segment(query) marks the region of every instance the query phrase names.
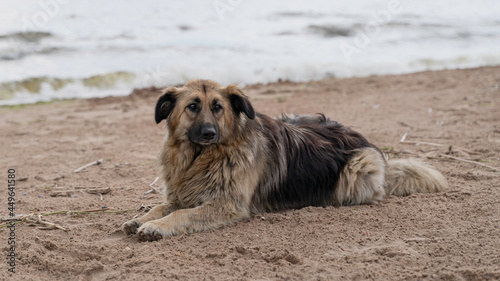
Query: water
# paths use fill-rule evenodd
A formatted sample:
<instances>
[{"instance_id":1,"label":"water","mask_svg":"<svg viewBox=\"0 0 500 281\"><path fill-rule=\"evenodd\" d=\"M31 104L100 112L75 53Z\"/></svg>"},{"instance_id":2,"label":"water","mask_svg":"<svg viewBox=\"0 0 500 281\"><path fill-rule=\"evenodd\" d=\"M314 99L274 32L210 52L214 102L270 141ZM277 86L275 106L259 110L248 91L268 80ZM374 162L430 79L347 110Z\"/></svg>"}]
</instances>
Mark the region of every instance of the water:
<instances>
[{"instance_id":1,"label":"water","mask_svg":"<svg viewBox=\"0 0 500 281\"><path fill-rule=\"evenodd\" d=\"M264 83L284 79L303 81L333 77L346 77L406 73L425 70L500 65L500 0L471 1L463 0L417 0L324 1L202 0L178 1L134 0L28 0L18 1L0 0L0 105L27 103L57 99L98 97L129 94L132 88L181 84L193 78L213 79L223 83Z\"/></svg>"}]
</instances>

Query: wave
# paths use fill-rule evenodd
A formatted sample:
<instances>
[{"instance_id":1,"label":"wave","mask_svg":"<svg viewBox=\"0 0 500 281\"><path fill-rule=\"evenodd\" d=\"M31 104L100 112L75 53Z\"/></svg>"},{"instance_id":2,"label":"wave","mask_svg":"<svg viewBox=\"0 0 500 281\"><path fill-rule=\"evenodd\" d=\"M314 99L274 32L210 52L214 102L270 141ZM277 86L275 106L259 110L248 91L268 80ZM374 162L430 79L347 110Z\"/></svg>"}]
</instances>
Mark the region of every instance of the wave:
<instances>
[{"instance_id":1,"label":"wave","mask_svg":"<svg viewBox=\"0 0 500 281\"><path fill-rule=\"evenodd\" d=\"M53 37L52 33L44 32L38 32L31 31L27 32L19 32L0 35L0 61L18 60L23 58L23 57L35 54L39 54L43 55L62 52L71 50L68 48L49 46L42 46L40 43L41 40L49 37Z\"/></svg>"},{"instance_id":2,"label":"wave","mask_svg":"<svg viewBox=\"0 0 500 281\"><path fill-rule=\"evenodd\" d=\"M45 38L53 36L52 35L52 34L48 32L28 31L24 32L16 32L8 34L2 35L0 35L0 40L16 40L28 42L37 42Z\"/></svg>"},{"instance_id":3,"label":"wave","mask_svg":"<svg viewBox=\"0 0 500 281\"><path fill-rule=\"evenodd\" d=\"M307 29L313 33L321 35L326 38L337 37L345 37L353 35L353 31L351 29L334 25L309 25Z\"/></svg>"},{"instance_id":4,"label":"wave","mask_svg":"<svg viewBox=\"0 0 500 281\"><path fill-rule=\"evenodd\" d=\"M31 103L56 99L81 98L85 98L110 95L116 95L118 91L123 91L130 88L136 78L136 74L128 72L113 72L79 79L71 78L37 77L28 78L20 81L16 81L0 83L0 105L6 105L26 103ZM128 94L128 92L118 94Z\"/></svg>"},{"instance_id":5,"label":"wave","mask_svg":"<svg viewBox=\"0 0 500 281\"><path fill-rule=\"evenodd\" d=\"M74 51L74 49L61 47L38 47L33 48L12 48L0 50L0 60L8 61L13 60L18 60L31 55L44 55L57 54L65 52L69 52Z\"/></svg>"},{"instance_id":6,"label":"wave","mask_svg":"<svg viewBox=\"0 0 500 281\"><path fill-rule=\"evenodd\" d=\"M323 64L303 63L277 66L273 68L258 70L254 68L236 68L225 65L215 68L208 69L186 65L179 65L166 68L134 72L119 71L79 78L43 77L34 77L16 81L0 83L0 106L31 103L54 100L80 98L87 98L111 96L121 96L129 94L133 88L161 87L182 84L189 80L201 77L218 81L225 84L238 82L242 86L255 83L267 83L282 80L287 80L299 82L323 79L333 77L341 78L345 77L409 73L419 71L474 67L500 64L500 54L489 54L491 55L455 56L444 59L438 59L431 57L422 57L404 62L396 61L381 64L368 61L355 67L340 63L327 63Z\"/></svg>"}]
</instances>

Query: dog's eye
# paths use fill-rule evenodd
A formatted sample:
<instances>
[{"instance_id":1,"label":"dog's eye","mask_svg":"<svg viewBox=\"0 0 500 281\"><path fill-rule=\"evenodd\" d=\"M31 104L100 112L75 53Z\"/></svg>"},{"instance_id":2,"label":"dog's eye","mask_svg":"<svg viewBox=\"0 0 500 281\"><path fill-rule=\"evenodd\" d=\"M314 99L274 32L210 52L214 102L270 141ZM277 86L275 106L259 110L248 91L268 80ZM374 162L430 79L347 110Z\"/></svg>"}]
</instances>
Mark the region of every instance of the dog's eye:
<instances>
[{"instance_id":1,"label":"dog's eye","mask_svg":"<svg viewBox=\"0 0 500 281\"><path fill-rule=\"evenodd\" d=\"M197 109L197 105L196 103L192 103L190 104L189 104L187 108L188 108L192 111L196 111Z\"/></svg>"},{"instance_id":2,"label":"dog's eye","mask_svg":"<svg viewBox=\"0 0 500 281\"><path fill-rule=\"evenodd\" d=\"M222 108L222 106L218 104L216 104L213 109L214 112L219 112Z\"/></svg>"}]
</instances>

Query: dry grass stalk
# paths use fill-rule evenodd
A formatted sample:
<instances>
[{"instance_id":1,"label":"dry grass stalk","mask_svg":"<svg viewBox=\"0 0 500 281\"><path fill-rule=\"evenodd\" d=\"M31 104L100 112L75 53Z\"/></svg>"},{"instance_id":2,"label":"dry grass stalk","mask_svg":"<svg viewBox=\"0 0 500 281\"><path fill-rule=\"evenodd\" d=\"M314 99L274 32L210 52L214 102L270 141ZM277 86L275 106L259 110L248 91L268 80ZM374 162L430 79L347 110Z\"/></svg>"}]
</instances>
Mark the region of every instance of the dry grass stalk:
<instances>
[{"instance_id":1,"label":"dry grass stalk","mask_svg":"<svg viewBox=\"0 0 500 281\"><path fill-rule=\"evenodd\" d=\"M455 160L474 164L490 169L494 171L500 171L500 168L493 167L482 163L477 161L469 160L462 158L450 155L448 155L452 153L453 149L469 154L475 154L475 152L473 152L467 149L460 147L452 145L448 145L436 143L419 141L407 141L406 139L409 133L405 133L400 140L400 143L420 145L420 144L441 147L446 147L448 148L446 154L438 154L438 156ZM435 158L437 157L430 156L428 155L425 157L430 158Z\"/></svg>"},{"instance_id":2,"label":"dry grass stalk","mask_svg":"<svg viewBox=\"0 0 500 281\"><path fill-rule=\"evenodd\" d=\"M460 150L469 154L478 154L465 148L459 147L454 145L446 144L442 144L430 142L420 141L410 141L406 140L408 133L405 133L400 140L400 143L407 144L421 145L425 145L441 147L448 147L449 151L451 151L451 149L455 149Z\"/></svg>"},{"instance_id":3,"label":"dry grass stalk","mask_svg":"<svg viewBox=\"0 0 500 281\"><path fill-rule=\"evenodd\" d=\"M459 161L475 164L492 170L498 172L500 171L500 168L496 168L476 161L470 160L465 159L449 155L445 154L439 154L440 157L443 157L456 160Z\"/></svg>"},{"instance_id":4,"label":"dry grass stalk","mask_svg":"<svg viewBox=\"0 0 500 281\"><path fill-rule=\"evenodd\" d=\"M58 211L40 214L19 215L14 218L10 219L4 218L0 218L0 222L5 224L0 224L0 228L9 227L13 222L14 224L21 223L25 223L29 225L46 225L38 228L43 230L56 229L60 229L65 231L69 231L69 229L63 227L53 223L42 220L42 216L46 216L60 214L75 215L80 214L99 213L97 212L108 213L118 213L123 212L136 211L136 209L122 210L117 210L116 212L114 208L105 208L101 209L95 209L79 211Z\"/></svg>"}]
</instances>

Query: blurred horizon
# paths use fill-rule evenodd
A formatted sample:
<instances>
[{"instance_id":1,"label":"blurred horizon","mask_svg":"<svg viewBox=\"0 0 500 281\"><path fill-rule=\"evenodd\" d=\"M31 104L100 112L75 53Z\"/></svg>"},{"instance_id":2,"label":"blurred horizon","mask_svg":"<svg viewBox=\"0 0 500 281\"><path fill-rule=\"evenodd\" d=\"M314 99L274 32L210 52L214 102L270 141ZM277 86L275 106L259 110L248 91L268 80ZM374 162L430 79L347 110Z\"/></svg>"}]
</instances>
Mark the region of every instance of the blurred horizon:
<instances>
[{"instance_id":1,"label":"blurred horizon","mask_svg":"<svg viewBox=\"0 0 500 281\"><path fill-rule=\"evenodd\" d=\"M2 0L0 6L0 105L19 104L58 99L99 97L130 94L133 88L181 84L191 79L212 79L225 84L232 83L248 84L273 82L278 80L307 81L335 77L357 77L375 75L410 73L420 71L500 65L500 40L500 2L492 0L477 1L472 4L465 0L420 1L386 0L339 2L312 0L308 2L224 0L157 1L107 0L72 1L68 0L29 0L14 2Z\"/></svg>"}]
</instances>

